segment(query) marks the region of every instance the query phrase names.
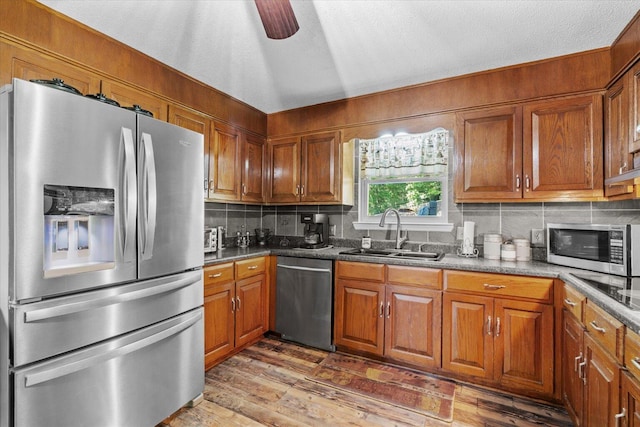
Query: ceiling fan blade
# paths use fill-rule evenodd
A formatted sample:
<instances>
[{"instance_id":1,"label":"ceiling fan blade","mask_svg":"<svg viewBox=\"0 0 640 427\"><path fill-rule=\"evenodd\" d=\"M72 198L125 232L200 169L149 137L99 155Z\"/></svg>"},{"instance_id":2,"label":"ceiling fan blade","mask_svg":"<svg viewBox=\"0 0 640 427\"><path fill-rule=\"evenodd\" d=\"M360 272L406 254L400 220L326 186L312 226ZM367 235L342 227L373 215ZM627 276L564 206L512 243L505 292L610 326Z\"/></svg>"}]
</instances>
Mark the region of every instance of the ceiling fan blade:
<instances>
[{"instance_id":1,"label":"ceiling fan blade","mask_svg":"<svg viewBox=\"0 0 640 427\"><path fill-rule=\"evenodd\" d=\"M290 37L298 31L299 26L289 0L255 0L256 5L264 27L268 38L275 39L282 39Z\"/></svg>"}]
</instances>

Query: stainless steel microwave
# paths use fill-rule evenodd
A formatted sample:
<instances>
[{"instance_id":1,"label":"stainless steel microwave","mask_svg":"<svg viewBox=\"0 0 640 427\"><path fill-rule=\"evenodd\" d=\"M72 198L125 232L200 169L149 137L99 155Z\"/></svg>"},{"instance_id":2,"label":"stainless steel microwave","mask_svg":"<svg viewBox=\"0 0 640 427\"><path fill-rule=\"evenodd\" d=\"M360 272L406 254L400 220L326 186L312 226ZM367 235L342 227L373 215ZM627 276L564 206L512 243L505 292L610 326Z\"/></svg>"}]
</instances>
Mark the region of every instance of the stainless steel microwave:
<instances>
[{"instance_id":1,"label":"stainless steel microwave","mask_svg":"<svg viewBox=\"0 0 640 427\"><path fill-rule=\"evenodd\" d=\"M547 261L550 263L628 277L640 276L640 224L614 225L582 224L547 224Z\"/></svg>"}]
</instances>

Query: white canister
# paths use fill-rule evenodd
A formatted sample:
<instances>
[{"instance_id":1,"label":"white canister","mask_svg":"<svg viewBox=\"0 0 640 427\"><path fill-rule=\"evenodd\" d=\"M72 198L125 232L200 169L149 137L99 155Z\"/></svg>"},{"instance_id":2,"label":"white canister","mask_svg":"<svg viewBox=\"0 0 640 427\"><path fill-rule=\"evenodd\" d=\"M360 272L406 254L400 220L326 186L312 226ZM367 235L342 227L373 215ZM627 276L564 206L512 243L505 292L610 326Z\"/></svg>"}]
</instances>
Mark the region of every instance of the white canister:
<instances>
[{"instance_id":1,"label":"white canister","mask_svg":"<svg viewBox=\"0 0 640 427\"><path fill-rule=\"evenodd\" d=\"M501 246L501 259L504 261L516 261L516 248L514 244L510 243L506 243Z\"/></svg>"},{"instance_id":2,"label":"white canister","mask_svg":"<svg viewBox=\"0 0 640 427\"><path fill-rule=\"evenodd\" d=\"M499 234L484 234L484 258L494 260L500 260L501 256L501 252L502 236Z\"/></svg>"},{"instance_id":3,"label":"white canister","mask_svg":"<svg viewBox=\"0 0 640 427\"><path fill-rule=\"evenodd\" d=\"M512 242L516 249L516 261L531 261L531 252L530 241L527 239L521 238L517 238L512 240Z\"/></svg>"}]
</instances>

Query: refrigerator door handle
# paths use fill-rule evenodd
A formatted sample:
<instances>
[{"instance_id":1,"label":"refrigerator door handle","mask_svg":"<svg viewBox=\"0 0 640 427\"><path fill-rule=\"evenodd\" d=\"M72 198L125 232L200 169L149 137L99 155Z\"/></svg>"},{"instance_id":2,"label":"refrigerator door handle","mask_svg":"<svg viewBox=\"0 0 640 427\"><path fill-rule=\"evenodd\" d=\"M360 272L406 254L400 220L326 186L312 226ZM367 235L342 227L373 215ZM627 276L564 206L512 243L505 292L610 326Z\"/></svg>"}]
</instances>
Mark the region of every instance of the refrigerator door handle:
<instances>
[{"instance_id":1,"label":"refrigerator door handle","mask_svg":"<svg viewBox=\"0 0 640 427\"><path fill-rule=\"evenodd\" d=\"M24 313L24 322L29 323L41 321L85 311L99 308L111 305L154 296L174 291L188 286L201 280L200 275L188 277L175 281L129 292L110 296L104 298L87 301L79 301L62 305L28 311Z\"/></svg>"},{"instance_id":2,"label":"refrigerator door handle","mask_svg":"<svg viewBox=\"0 0 640 427\"><path fill-rule=\"evenodd\" d=\"M157 188L155 162L154 152L152 139L150 134L142 132L142 148L143 152L141 158L143 164L141 169L143 174L142 181L141 214L143 222L141 228L142 247L141 249L142 259L147 260L153 258L153 250L156 224L157 202Z\"/></svg>"},{"instance_id":3,"label":"refrigerator door handle","mask_svg":"<svg viewBox=\"0 0 640 427\"><path fill-rule=\"evenodd\" d=\"M202 317L202 312L198 311L182 322L172 326L159 332L129 344L115 348L109 351L82 359L76 360L63 365L31 374L25 375L25 387L30 387L68 375L96 365L118 357L121 357L143 348L154 344L175 335L197 323Z\"/></svg>"},{"instance_id":4,"label":"refrigerator door handle","mask_svg":"<svg viewBox=\"0 0 640 427\"><path fill-rule=\"evenodd\" d=\"M120 146L122 162L122 174L121 191L123 195L120 206L120 230L122 254L126 260L130 241L129 237L131 232L136 231L128 229L135 227L136 209L136 190L136 177L135 148L132 129L121 127L121 142Z\"/></svg>"}]
</instances>

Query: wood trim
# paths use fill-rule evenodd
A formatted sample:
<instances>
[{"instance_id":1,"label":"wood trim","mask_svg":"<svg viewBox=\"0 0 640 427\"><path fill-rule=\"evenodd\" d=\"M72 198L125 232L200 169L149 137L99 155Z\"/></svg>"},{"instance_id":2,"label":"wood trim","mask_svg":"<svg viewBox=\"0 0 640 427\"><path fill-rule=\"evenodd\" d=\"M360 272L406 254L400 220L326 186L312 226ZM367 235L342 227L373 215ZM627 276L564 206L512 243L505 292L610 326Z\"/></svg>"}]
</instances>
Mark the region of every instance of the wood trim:
<instances>
[{"instance_id":1,"label":"wood trim","mask_svg":"<svg viewBox=\"0 0 640 427\"><path fill-rule=\"evenodd\" d=\"M407 119L438 113L450 112L470 108L597 90L602 90L610 79L610 48L603 48L559 57L450 78L392 90L270 114L267 119L268 123L267 130L270 137L289 135L299 133L378 123L384 121Z\"/></svg>"},{"instance_id":2,"label":"wood trim","mask_svg":"<svg viewBox=\"0 0 640 427\"><path fill-rule=\"evenodd\" d=\"M640 11L638 11L632 20L631 20L613 43L611 47L611 71L612 81L615 81L622 74L637 60L640 55Z\"/></svg>"}]
</instances>

